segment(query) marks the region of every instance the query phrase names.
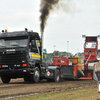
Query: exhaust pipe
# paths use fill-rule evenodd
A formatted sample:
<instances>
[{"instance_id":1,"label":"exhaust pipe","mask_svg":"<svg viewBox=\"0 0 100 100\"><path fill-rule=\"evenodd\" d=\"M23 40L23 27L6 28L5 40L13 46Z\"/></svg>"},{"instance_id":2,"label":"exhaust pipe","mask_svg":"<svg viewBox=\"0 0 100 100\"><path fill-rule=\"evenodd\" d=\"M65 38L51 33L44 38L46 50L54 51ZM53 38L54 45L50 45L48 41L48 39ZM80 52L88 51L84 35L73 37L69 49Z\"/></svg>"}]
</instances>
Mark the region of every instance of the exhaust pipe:
<instances>
[{"instance_id":1,"label":"exhaust pipe","mask_svg":"<svg viewBox=\"0 0 100 100\"><path fill-rule=\"evenodd\" d=\"M43 63L43 32L41 35L41 60Z\"/></svg>"}]
</instances>

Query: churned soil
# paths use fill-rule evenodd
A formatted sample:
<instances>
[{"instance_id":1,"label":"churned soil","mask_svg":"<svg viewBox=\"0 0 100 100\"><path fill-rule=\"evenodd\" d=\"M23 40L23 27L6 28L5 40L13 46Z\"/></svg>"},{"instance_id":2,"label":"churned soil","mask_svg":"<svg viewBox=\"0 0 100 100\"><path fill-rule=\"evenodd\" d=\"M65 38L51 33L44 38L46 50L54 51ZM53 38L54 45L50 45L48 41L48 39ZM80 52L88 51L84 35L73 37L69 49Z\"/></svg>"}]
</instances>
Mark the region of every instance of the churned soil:
<instances>
[{"instance_id":1,"label":"churned soil","mask_svg":"<svg viewBox=\"0 0 100 100\"><path fill-rule=\"evenodd\" d=\"M59 82L58 83L52 82L47 82L47 80L42 80L38 83L26 82L24 82L23 78L19 78L17 79L11 79L10 83L8 84L6 84L2 83L1 78L0 81L0 98L2 98L14 96L29 94L34 93L46 93L54 91L58 91L67 90L79 87L90 86L97 85L97 82L93 80L79 80L67 79L63 79Z\"/></svg>"}]
</instances>

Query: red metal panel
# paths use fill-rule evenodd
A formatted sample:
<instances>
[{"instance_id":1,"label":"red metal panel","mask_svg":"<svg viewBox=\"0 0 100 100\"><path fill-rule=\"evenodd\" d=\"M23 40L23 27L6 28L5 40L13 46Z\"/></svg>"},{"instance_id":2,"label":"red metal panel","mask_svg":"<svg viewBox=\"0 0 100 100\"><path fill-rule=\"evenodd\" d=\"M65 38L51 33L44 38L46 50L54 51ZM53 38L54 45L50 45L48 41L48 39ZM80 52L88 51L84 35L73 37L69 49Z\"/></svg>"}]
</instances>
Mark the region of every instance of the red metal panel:
<instances>
[{"instance_id":1,"label":"red metal panel","mask_svg":"<svg viewBox=\"0 0 100 100\"><path fill-rule=\"evenodd\" d=\"M74 67L73 70L75 78L77 75L77 65L72 66Z\"/></svg>"},{"instance_id":2,"label":"red metal panel","mask_svg":"<svg viewBox=\"0 0 100 100\"><path fill-rule=\"evenodd\" d=\"M81 79L92 79L92 77L80 77L82 78L78 78Z\"/></svg>"},{"instance_id":3,"label":"red metal panel","mask_svg":"<svg viewBox=\"0 0 100 100\"><path fill-rule=\"evenodd\" d=\"M69 65L69 61L68 58L64 57L53 57L53 64L57 66L58 65Z\"/></svg>"},{"instance_id":4,"label":"red metal panel","mask_svg":"<svg viewBox=\"0 0 100 100\"><path fill-rule=\"evenodd\" d=\"M91 53L91 56L89 60L90 61L95 61L97 59L96 56L96 50L94 49L85 49L84 51L84 55L85 57L84 58L85 62L88 58ZM90 51L92 52L87 52Z\"/></svg>"},{"instance_id":5,"label":"red metal panel","mask_svg":"<svg viewBox=\"0 0 100 100\"><path fill-rule=\"evenodd\" d=\"M79 78L80 79L92 79L92 77L91 73L88 73L88 76Z\"/></svg>"}]
</instances>

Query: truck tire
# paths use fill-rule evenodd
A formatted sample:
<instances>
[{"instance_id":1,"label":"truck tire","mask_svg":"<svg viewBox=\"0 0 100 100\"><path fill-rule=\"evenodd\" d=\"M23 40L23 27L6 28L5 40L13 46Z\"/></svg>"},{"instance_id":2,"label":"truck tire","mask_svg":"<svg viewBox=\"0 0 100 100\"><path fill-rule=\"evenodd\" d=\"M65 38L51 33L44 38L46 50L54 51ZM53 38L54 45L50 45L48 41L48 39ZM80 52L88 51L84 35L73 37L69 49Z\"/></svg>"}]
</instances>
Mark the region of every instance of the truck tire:
<instances>
[{"instance_id":1,"label":"truck tire","mask_svg":"<svg viewBox=\"0 0 100 100\"><path fill-rule=\"evenodd\" d=\"M59 82L60 80L60 70L58 69L56 69L53 81L55 82Z\"/></svg>"},{"instance_id":2,"label":"truck tire","mask_svg":"<svg viewBox=\"0 0 100 100\"><path fill-rule=\"evenodd\" d=\"M60 73L59 69L56 69L54 76L54 78L53 79L49 78L48 77L47 82L59 82L60 80Z\"/></svg>"},{"instance_id":3,"label":"truck tire","mask_svg":"<svg viewBox=\"0 0 100 100\"><path fill-rule=\"evenodd\" d=\"M10 78L8 77L3 77L5 76L1 77L2 82L5 83L9 83L10 82Z\"/></svg>"},{"instance_id":4,"label":"truck tire","mask_svg":"<svg viewBox=\"0 0 100 100\"><path fill-rule=\"evenodd\" d=\"M35 67L34 72L34 73L31 77L31 81L37 83L39 82L40 78L40 71L38 67Z\"/></svg>"}]
</instances>

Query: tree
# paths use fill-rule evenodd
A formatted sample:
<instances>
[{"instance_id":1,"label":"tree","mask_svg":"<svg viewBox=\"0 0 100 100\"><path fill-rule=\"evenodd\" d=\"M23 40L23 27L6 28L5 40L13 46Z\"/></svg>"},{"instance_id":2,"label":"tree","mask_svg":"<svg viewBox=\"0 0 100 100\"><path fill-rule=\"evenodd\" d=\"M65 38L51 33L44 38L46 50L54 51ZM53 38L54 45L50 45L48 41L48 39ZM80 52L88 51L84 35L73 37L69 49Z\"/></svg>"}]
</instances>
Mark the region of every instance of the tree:
<instances>
[{"instance_id":1,"label":"tree","mask_svg":"<svg viewBox=\"0 0 100 100\"><path fill-rule=\"evenodd\" d=\"M55 51L53 52L54 56L59 56L60 52L59 51Z\"/></svg>"}]
</instances>

